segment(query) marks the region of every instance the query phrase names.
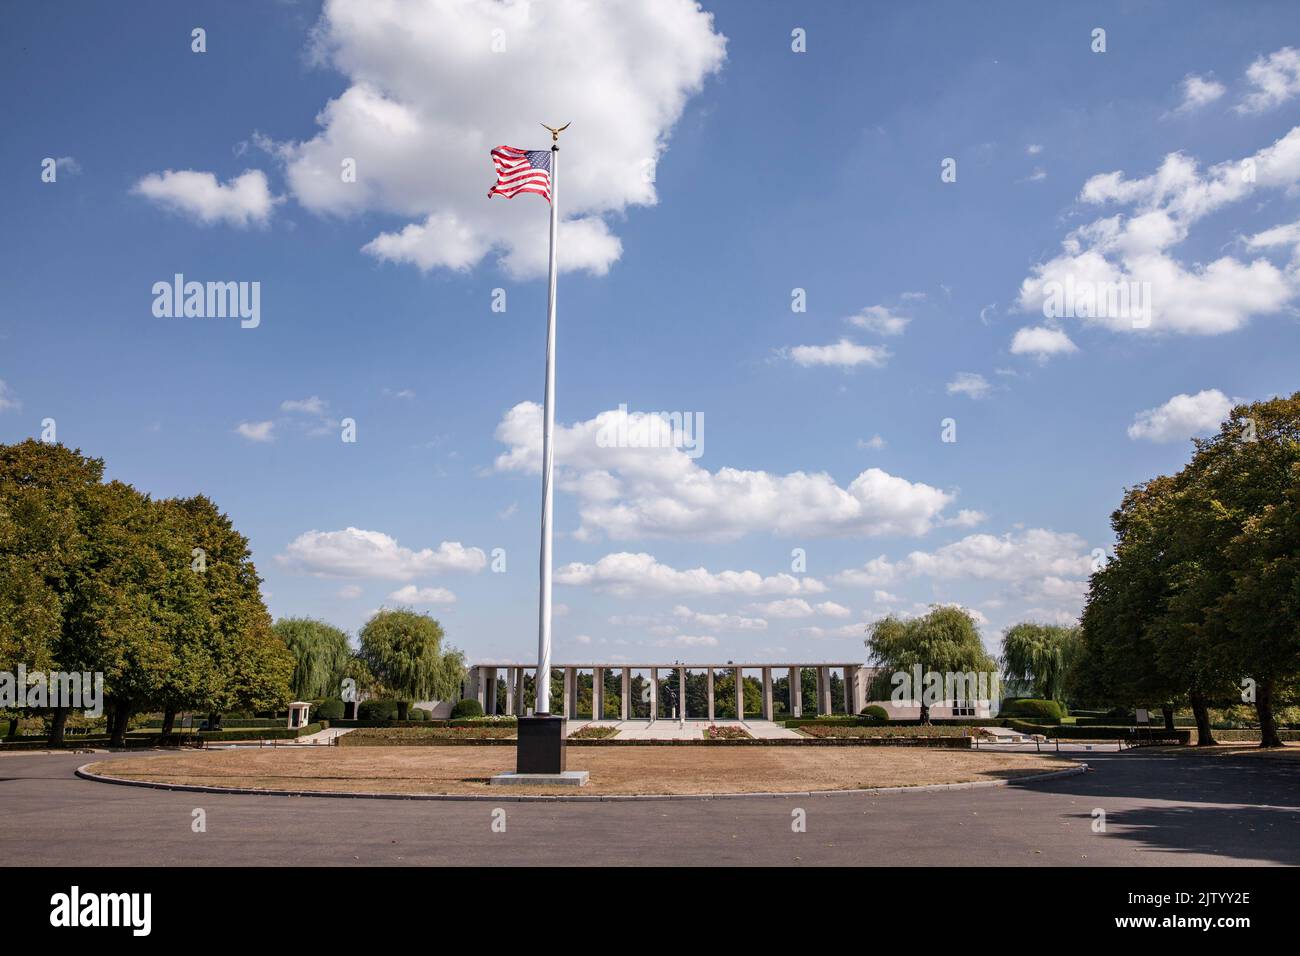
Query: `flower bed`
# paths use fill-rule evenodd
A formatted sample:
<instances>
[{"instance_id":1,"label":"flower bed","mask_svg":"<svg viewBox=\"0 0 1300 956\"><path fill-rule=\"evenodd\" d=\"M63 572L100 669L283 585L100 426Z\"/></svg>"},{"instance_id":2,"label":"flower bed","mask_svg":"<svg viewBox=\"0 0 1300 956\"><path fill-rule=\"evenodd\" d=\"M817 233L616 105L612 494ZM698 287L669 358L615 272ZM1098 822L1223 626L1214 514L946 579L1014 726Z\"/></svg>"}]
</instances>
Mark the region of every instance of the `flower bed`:
<instances>
[{"instance_id":1,"label":"flower bed","mask_svg":"<svg viewBox=\"0 0 1300 956\"><path fill-rule=\"evenodd\" d=\"M573 732L568 735L568 739L573 740L600 739L606 739L614 737L618 732L617 728L610 726L600 726L586 725Z\"/></svg>"},{"instance_id":2,"label":"flower bed","mask_svg":"<svg viewBox=\"0 0 1300 956\"><path fill-rule=\"evenodd\" d=\"M711 740L744 740L753 739L751 735L741 727L735 726L726 726L710 725L703 730L705 738Z\"/></svg>"},{"instance_id":3,"label":"flower bed","mask_svg":"<svg viewBox=\"0 0 1300 956\"><path fill-rule=\"evenodd\" d=\"M816 738L873 738L896 737L922 738L945 737L969 737L979 735L984 732L978 728L963 726L939 725L927 726L892 726L888 725L866 726L843 724L839 725L806 725L799 728L799 732Z\"/></svg>"},{"instance_id":4,"label":"flower bed","mask_svg":"<svg viewBox=\"0 0 1300 956\"><path fill-rule=\"evenodd\" d=\"M474 740L515 739L517 735L515 726L425 727L403 727L360 728L337 738L339 746L394 746L433 745L462 740Z\"/></svg>"}]
</instances>

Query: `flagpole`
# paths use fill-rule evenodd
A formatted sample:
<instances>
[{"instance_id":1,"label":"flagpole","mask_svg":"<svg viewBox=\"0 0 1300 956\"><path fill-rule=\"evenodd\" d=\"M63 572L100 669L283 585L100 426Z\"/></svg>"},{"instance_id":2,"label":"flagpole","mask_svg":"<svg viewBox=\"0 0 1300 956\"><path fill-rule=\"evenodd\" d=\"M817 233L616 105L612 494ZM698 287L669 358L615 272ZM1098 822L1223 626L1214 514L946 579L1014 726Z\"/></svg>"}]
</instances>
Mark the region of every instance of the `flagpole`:
<instances>
[{"instance_id":1,"label":"flagpole","mask_svg":"<svg viewBox=\"0 0 1300 956\"><path fill-rule=\"evenodd\" d=\"M552 586L553 432L554 426L557 269L558 205L558 142L554 142L551 151L550 188L550 234L548 312L542 446L542 504L540 560L538 666L535 684L536 714L550 714ZM562 702L561 716L568 716Z\"/></svg>"}]
</instances>

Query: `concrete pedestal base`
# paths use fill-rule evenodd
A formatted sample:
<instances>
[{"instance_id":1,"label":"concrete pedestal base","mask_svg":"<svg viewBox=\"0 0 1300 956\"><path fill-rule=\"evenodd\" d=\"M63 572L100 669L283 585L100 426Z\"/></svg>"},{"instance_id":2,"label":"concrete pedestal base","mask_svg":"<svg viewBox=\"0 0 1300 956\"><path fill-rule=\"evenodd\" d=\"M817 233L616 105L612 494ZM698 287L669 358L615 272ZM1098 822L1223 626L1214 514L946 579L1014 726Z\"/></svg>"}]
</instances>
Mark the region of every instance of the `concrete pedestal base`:
<instances>
[{"instance_id":1,"label":"concrete pedestal base","mask_svg":"<svg viewBox=\"0 0 1300 956\"><path fill-rule=\"evenodd\" d=\"M504 772L490 778L490 784L495 785L520 786L565 786L582 787L589 783L589 771L565 771L557 774Z\"/></svg>"}]
</instances>

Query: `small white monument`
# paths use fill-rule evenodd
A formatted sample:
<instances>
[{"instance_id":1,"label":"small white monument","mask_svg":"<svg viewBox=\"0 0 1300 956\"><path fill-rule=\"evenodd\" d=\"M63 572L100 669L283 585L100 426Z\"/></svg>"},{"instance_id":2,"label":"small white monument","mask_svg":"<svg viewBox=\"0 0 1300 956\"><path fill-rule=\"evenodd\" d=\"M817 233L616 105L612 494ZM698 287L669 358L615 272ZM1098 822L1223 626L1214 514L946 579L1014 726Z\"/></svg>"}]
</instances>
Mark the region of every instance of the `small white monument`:
<instances>
[{"instance_id":1,"label":"small white monument","mask_svg":"<svg viewBox=\"0 0 1300 956\"><path fill-rule=\"evenodd\" d=\"M309 722L309 711L311 706L309 702L295 701L288 704L288 729L297 729L306 726Z\"/></svg>"}]
</instances>

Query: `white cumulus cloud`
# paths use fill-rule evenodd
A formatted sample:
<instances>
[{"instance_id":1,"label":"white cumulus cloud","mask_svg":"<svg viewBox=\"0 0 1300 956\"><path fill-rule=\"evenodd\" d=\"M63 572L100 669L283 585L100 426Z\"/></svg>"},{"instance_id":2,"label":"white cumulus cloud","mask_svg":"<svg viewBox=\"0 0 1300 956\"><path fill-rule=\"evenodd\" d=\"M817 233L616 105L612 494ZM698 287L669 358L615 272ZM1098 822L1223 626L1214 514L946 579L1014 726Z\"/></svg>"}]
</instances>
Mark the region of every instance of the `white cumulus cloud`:
<instances>
[{"instance_id":1,"label":"white cumulus cloud","mask_svg":"<svg viewBox=\"0 0 1300 956\"><path fill-rule=\"evenodd\" d=\"M635 448L602 446L602 438L643 427L643 416L620 409L600 413L593 419L555 428L556 485L578 497L581 526L576 535L583 540L602 533L614 539L653 537L692 537L729 540L754 532L824 536L921 535L936 526L954 494L869 467L843 487L826 473L793 472L783 475L724 467L710 472L679 447ZM496 429L496 438L509 447L494 463L498 471L541 472L541 406L525 401L508 411Z\"/></svg>"},{"instance_id":2,"label":"white cumulus cloud","mask_svg":"<svg viewBox=\"0 0 1300 956\"><path fill-rule=\"evenodd\" d=\"M235 432L250 441L264 443L272 441L274 437L273 431L275 422L269 421L243 422L236 426Z\"/></svg>"},{"instance_id":3,"label":"white cumulus cloud","mask_svg":"<svg viewBox=\"0 0 1300 956\"><path fill-rule=\"evenodd\" d=\"M1205 77L1194 74L1188 74L1182 82L1181 87L1182 99L1180 105L1176 108L1175 113L1189 113L1221 98L1226 93L1226 86L1211 77Z\"/></svg>"},{"instance_id":4,"label":"white cumulus cloud","mask_svg":"<svg viewBox=\"0 0 1300 956\"><path fill-rule=\"evenodd\" d=\"M20 401L12 396L12 392L4 381L0 379L0 412L19 409L23 406Z\"/></svg>"},{"instance_id":5,"label":"white cumulus cloud","mask_svg":"<svg viewBox=\"0 0 1300 956\"><path fill-rule=\"evenodd\" d=\"M205 225L224 223L242 227L251 224L262 225L268 222L274 209L284 198L272 196L265 173L259 170L248 170L223 185L213 173L190 170L168 171L146 175L133 186L133 192L159 205L194 219Z\"/></svg>"},{"instance_id":6,"label":"white cumulus cloud","mask_svg":"<svg viewBox=\"0 0 1300 956\"><path fill-rule=\"evenodd\" d=\"M906 317L896 314L883 305L873 305L865 308L847 320L850 324L882 335L893 336L902 334L911 320Z\"/></svg>"},{"instance_id":7,"label":"white cumulus cloud","mask_svg":"<svg viewBox=\"0 0 1300 956\"><path fill-rule=\"evenodd\" d=\"M639 594L708 595L782 595L817 594L826 591L825 585L812 577L781 574L764 576L752 570L711 572L703 567L685 570L679 570L659 562L651 554L622 552L605 555L593 564L574 562L558 568L555 573L555 583L573 586L588 586L610 593L623 596Z\"/></svg>"},{"instance_id":8,"label":"white cumulus cloud","mask_svg":"<svg viewBox=\"0 0 1300 956\"><path fill-rule=\"evenodd\" d=\"M402 604L421 605L446 604L455 603L456 597L452 591L441 587L418 587L413 584L409 584L389 594L389 599Z\"/></svg>"},{"instance_id":9,"label":"white cumulus cloud","mask_svg":"<svg viewBox=\"0 0 1300 956\"><path fill-rule=\"evenodd\" d=\"M1024 327L1016 331L1011 344L1011 353L1016 354L1028 354L1042 359L1059 354L1067 354L1077 351L1077 347L1063 330L1043 326L1038 327Z\"/></svg>"},{"instance_id":10,"label":"white cumulus cloud","mask_svg":"<svg viewBox=\"0 0 1300 956\"><path fill-rule=\"evenodd\" d=\"M980 374L969 372L959 372L955 379L947 384L946 389L948 394L962 394L974 399L980 399L986 397L992 388L989 382Z\"/></svg>"},{"instance_id":11,"label":"white cumulus cloud","mask_svg":"<svg viewBox=\"0 0 1300 956\"><path fill-rule=\"evenodd\" d=\"M846 338L842 338L835 343L828 345L801 345L780 351L801 367L827 366L848 369L863 365L882 367L890 356L889 351L882 347L857 344Z\"/></svg>"},{"instance_id":12,"label":"white cumulus cloud","mask_svg":"<svg viewBox=\"0 0 1300 956\"><path fill-rule=\"evenodd\" d=\"M1062 289L1073 289L1067 311L1078 320L1096 323L1113 331L1216 335L1241 328L1252 316L1277 313L1300 292L1300 276L1293 265L1282 269L1263 256L1247 262L1228 254L1208 262L1185 265L1170 251L1186 239L1195 225L1216 211L1271 190L1294 191L1300 184L1300 127L1296 127L1272 144L1240 160L1225 160L1202 171L1195 159L1178 152L1167 155L1155 173L1134 180L1118 170L1087 179L1078 198L1080 205L1130 207L1075 229L1064 238L1061 254L1036 266L1022 283L1017 303L1023 311L1059 311ZM1147 299L1147 315L1135 315L1133 309L1114 308L1108 298L1123 289L1135 303Z\"/></svg>"},{"instance_id":13,"label":"white cumulus cloud","mask_svg":"<svg viewBox=\"0 0 1300 956\"><path fill-rule=\"evenodd\" d=\"M542 150L552 143L538 121L573 124L561 137L558 175L563 269L604 273L621 255L621 243L608 226L631 207L656 204L655 169L689 100L724 62L726 40L714 28L712 17L691 0L520 3L472 0L327 0L316 28L315 58L342 73L347 87L319 111L314 137L277 145L291 193L304 207L321 214L347 216L371 211L407 218L408 224L372 238L364 251L382 260L412 264L421 269L470 269L492 252L515 278L544 275L547 263L546 202L537 196L487 200L494 174L488 152L499 144ZM344 182L339 171L346 160L355 161L356 181Z\"/></svg>"},{"instance_id":14,"label":"white cumulus cloud","mask_svg":"<svg viewBox=\"0 0 1300 956\"><path fill-rule=\"evenodd\" d=\"M303 533L288 544L283 554L277 556L277 561L290 568L319 576L336 576L404 580L452 571L479 572L486 564L486 555L480 548L463 546L460 542L442 542L437 549L425 548L417 551L400 546L394 538L384 533L349 527L343 530L323 532L315 530Z\"/></svg>"},{"instance_id":15,"label":"white cumulus cloud","mask_svg":"<svg viewBox=\"0 0 1300 956\"><path fill-rule=\"evenodd\" d=\"M1189 439L1194 436L1215 432L1228 416L1235 402L1218 389L1207 389L1192 395L1182 393L1174 396L1159 406L1139 412L1127 430L1128 437L1135 440L1143 439L1155 442L1170 442Z\"/></svg>"},{"instance_id":16,"label":"white cumulus cloud","mask_svg":"<svg viewBox=\"0 0 1300 956\"><path fill-rule=\"evenodd\" d=\"M1300 51L1288 46L1256 59L1246 70L1246 80L1252 88L1236 108L1240 113L1258 113L1277 107L1300 94Z\"/></svg>"}]
</instances>

